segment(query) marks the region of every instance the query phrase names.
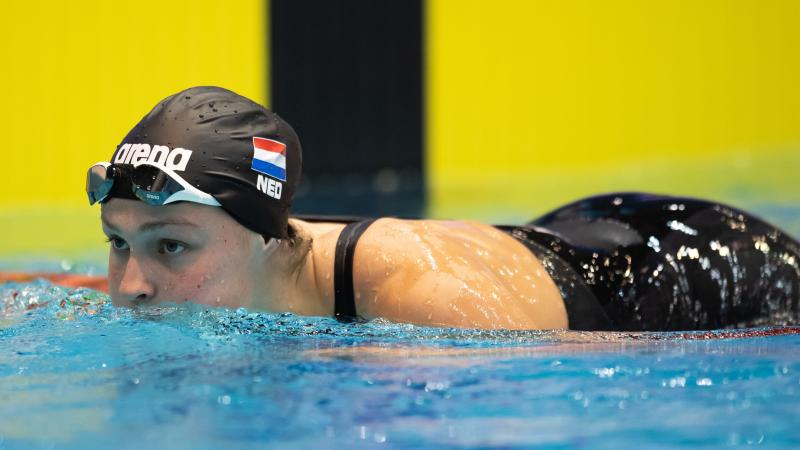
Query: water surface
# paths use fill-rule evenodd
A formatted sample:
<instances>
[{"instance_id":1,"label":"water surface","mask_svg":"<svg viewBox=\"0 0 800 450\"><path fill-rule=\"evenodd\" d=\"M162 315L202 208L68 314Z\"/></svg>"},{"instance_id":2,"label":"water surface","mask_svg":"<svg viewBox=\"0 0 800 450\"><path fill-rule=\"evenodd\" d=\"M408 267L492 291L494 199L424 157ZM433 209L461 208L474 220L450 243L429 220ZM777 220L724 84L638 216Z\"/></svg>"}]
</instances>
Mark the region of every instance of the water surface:
<instances>
[{"instance_id":1,"label":"water surface","mask_svg":"<svg viewBox=\"0 0 800 450\"><path fill-rule=\"evenodd\" d=\"M0 449L32 448L197 449L273 447L278 448L563 448L717 448L723 445L759 445L769 448L799 448L800 438L800 328L770 328L742 331L667 333L496 332L417 327L380 321L346 325L330 319L207 308L194 305L168 305L141 311L112 307L106 296L86 289L70 290L39 282L0 286Z\"/></svg>"}]
</instances>

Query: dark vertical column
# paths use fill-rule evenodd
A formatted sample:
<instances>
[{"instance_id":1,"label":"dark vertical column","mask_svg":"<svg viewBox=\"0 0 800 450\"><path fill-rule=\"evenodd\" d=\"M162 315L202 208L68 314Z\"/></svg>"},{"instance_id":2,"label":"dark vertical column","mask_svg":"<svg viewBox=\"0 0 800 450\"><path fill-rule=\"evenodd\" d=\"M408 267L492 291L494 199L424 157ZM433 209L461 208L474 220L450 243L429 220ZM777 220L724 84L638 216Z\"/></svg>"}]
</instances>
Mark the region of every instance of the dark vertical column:
<instances>
[{"instance_id":1,"label":"dark vertical column","mask_svg":"<svg viewBox=\"0 0 800 450\"><path fill-rule=\"evenodd\" d=\"M303 182L296 198L294 212L303 213L416 216L424 212L423 139L423 0L270 0L271 92L272 108L296 128L304 150Z\"/></svg>"}]
</instances>

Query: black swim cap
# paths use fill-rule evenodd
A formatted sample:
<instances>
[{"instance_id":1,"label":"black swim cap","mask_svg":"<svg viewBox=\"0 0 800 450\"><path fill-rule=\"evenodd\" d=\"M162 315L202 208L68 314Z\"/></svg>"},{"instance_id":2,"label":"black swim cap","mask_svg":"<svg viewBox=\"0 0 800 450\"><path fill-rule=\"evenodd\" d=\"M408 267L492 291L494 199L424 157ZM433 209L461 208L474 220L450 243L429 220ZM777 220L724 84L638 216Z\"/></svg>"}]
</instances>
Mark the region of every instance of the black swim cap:
<instances>
[{"instance_id":1,"label":"black swim cap","mask_svg":"<svg viewBox=\"0 0 800 450\"><path fill-rule=\"evenodd\" d=\"M161 165L173 171L193 186L213 196L232 217L246 227L260 234L278 238L287 238L289 209L301 174L302 155L299 140L292 127L272 111L231 91L217 87L193 87L166 98L159 103L127 134L114 153L111 162L115 164L140 164L144 162Z\"/></svg>"}]
</instances>

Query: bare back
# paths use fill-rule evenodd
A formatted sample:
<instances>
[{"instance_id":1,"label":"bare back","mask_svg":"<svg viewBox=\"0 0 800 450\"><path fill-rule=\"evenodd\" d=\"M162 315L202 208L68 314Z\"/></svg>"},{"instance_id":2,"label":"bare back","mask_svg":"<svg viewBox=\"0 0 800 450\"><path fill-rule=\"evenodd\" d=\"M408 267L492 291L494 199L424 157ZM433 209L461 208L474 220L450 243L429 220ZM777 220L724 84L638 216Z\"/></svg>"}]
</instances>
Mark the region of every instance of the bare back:
<instances>
[{"instance_id":1,"label":"bare back","mask_svg":"<svg viewBox=\"0 0 800 450\"><path fill-rule=\"evenodd\" d=\"M393 321L435 326L494 329L543 329L568 328L567 317L563 300L556 286L539 261L527 248L512 237L491 226L474 222L419 220L404 220L385 218L373 223L362 236L356 247L353 272L356 309L359 315L368 318L382 317ZM324 273L322 287L331 298L333 289L330 273L333 267L334 246L342 226L327 224L314 224L318 232L314 247L316 264Z\"/></svg>"}]
</instances>

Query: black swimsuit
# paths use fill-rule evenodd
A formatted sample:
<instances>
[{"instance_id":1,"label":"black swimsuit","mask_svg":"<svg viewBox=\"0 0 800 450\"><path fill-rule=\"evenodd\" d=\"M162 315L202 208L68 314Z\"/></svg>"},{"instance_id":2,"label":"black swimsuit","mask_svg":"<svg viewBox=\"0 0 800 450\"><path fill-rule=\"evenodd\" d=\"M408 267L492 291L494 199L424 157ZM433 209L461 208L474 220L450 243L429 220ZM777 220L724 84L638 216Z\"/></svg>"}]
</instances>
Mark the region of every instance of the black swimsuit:
<instances>
[{"instance_id":1,"label":"black swimsuit","mask_svg":"<svg viewBox=\"0 0 800 450\"><path fill-rule=\"evenodd\" d=\"M774 227L740 210L702 200L644 194L612 194L583 199L558 209L524 226L497 226L526 245L540 259L560 290L567 310L570 330L682 330L796 324L800 322L800 243ZM336 316L341 320L356 318L352 274L353 255L358 238L375 219L347 224L337 241L334 274Z\"/></svg>"}]
</instances>

